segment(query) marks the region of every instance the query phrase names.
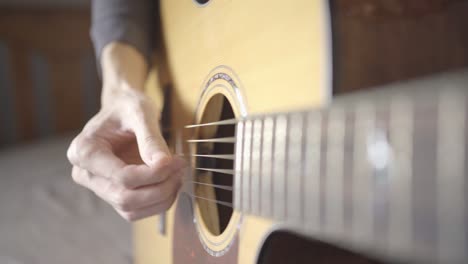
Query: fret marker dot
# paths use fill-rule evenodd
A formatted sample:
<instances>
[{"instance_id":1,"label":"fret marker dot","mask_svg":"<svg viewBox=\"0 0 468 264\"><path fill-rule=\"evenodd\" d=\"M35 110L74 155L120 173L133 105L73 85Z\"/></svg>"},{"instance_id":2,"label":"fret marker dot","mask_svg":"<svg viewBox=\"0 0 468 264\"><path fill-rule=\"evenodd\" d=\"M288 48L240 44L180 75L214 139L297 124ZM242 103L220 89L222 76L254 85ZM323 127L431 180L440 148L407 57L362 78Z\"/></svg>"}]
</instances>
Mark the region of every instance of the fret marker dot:
<instances>
[{"instance_id":1,"label":"fret marker dot","mask_svg":"<svg viewBox=\"0 0 468 264\"><path fill-rule=\"evenodd\" d=\"M391 161L392 155L392 149L388 141L385 133L381 130L376 130L375 132L369 135L367 142L367 148L368 160L371 164L375 170L382 170L386 169Z\"/></svg>"}]
</instances>

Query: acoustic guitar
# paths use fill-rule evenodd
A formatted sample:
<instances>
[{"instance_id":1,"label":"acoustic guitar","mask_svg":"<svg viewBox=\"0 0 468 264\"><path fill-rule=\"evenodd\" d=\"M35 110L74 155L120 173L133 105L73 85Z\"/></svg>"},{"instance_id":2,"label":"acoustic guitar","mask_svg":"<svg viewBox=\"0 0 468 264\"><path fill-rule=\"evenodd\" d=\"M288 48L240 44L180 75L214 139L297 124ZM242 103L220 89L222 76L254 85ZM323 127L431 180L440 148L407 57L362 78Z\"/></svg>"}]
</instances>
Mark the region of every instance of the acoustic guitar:
<instances>
[{"instance_id":1,"label":"acoustic guitar","mask_svg":"<svg viewBox=\"0 0 468 264\"><path fill-rule=\"evenodd\" d=\"M332 100L333 58L331 22L328 1L264 1L218 0L175 1L167 0L160 3L165 52L161 57L165 57L172 81L171 94L165 101L170 125L169 141L177 154L184 155L191 164L176 202L167 213L140 221L134 225L135 263L440 263L468 263L468 205L466 164L468 71L464 70L389 85ZM161 100L157 85L164 77L154 71L148 82L147 93L155 100Z\"/></svg>"}]
</instances>

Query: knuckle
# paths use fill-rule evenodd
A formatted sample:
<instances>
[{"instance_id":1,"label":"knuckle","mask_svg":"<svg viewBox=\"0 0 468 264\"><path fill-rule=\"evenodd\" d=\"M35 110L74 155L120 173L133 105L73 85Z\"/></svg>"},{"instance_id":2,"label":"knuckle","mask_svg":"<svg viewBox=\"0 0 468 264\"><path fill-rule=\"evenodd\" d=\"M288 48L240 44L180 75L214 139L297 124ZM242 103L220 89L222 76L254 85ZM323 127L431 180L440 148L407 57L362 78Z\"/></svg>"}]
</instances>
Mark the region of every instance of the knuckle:
<instances>
[{"instance_id":1,"label":"knuckle","mask_svg":"<svg viewBox=\"0 0 468 264\"><path fill-rule=\"evenodd\" d=\"M74 159L73 153L72 153L73 151L72 146L71 144L67 150L66 154L67 158L69 161L69 162L73 163Z\"/></svg>"},{"instance_id":2,"label":"knuckle","mask_svg":"<svg viewBox=\"0 0 468 264\"><path fill-rule=\"evenodd\" d=\"M157 187L155 187L153 191L153 196L152 194L154 201L159 202L163 201L164 200L165 192L165 188Z\"/></svg>"},{"instance_id":3,"label":"knuckle","mask_svg":"<svg viewBox=\"0 0 468 264\"><path fill-rule=\"evenodd\" d=\"M88 137L95 135L95 134L103 124L103 120L105 120L106 116L101 112L100 112L97 114L88 121L84 127L81 133L83 136Z\"/></svg>"},{"instance_id":4,"label":"knuckle","mask_svg":"<svg viewBox=\"0 0 468 264\"><path fill-rule=\"evenodd\" d=\"M82 160L90 157L96 149L93 145L89 144L83 144L78 151L78 157Z\"/></svg>"},{"instance_id":5,"label":"knuckle","mask_svg":"<svg viewBox=\"0 0 468 264\"><path fill-rule=\"evenodd\" d=\"M89 141L91 140L85 139L81 139L77 142L76 146L76 150L77 158L81 161L89 159L96 151L96 146Z\"/></svg>"},{"instance_id":6,"label":"knuckle","mask_svg":"<svg viewBox=\"0 0 468 264\"><path fill-rule=\"evenodd\" d=\"M120 216L125 220L129 222L133 222L137 220L138 220L136 214L132 212L119 212Z\"/></svg>"},{"instance_id":7,"label":"knuckle","mask_svg":"<svg viewBox=\"0 0 468 264\"><path fill-rule=\"evenodd\" d=\"M132 210L133 208L133 202L131 196L126 191L122 191L115 195L114 202L118 209L124 212L128 212Z\"/></svg>"},{"instance_id":8,"label":"knuckle","mask_svg":"<svg viewBox=\"0 0 468 264\"><path fill-rule=\"evenodd\" d=\"M87 188L89 188L88 184L89 182L89 176L86 171L83 170L77 167L73 167L71 174L72 179L75 183Z\"/></svg>"},{"instance_id":9,"label":"knuckle","mask_svg":"<svg viewBox=\"0 0 468 264\"><path fill-rule=\"evenodd\" d=\"M72 179L75 183L80 184L81 184L81 179L79 173L75 170L73 170L71 174Z\"/></svg>"},{"instance_id":10,"label":"knuckle","mask_svg":"<svg viewBox=\"0 0 468 264\"><path fill-rule=\"evenodd\" d=\"M133 177L126 175L121 175L123 174L118 175L118 173L111 176L114 178L115 178L118 183L122 188L127 189L133 189L137 187L135 181L135 177Z\"/></svg>"},{"instance_id":11,"label":"knuckle","mask_svg":"<svg viewBox=\"0 0 468 264\"><path fill-rule=\"evenodd\" d=\"M78 137L74 138L66 152L67 158L72 164L76 164L77 162L76 152L77 146L76 148Z\"/></svg>"}]
</instances>

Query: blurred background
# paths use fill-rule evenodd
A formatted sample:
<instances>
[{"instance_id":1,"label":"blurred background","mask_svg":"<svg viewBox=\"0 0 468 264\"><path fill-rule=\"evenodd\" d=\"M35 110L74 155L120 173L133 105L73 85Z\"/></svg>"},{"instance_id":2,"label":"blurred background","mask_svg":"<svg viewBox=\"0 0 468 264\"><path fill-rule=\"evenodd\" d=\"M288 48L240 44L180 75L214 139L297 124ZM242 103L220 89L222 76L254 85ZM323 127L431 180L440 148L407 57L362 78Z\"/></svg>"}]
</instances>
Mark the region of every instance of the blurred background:
<instances>
[{"instance_id":1,"label":"blurred background","mask_svg":"<svg viewBox=\"0 0 468 264\"><path fill-rule=\"evenodd\" d=\"M89 118L97 112L99 105L100 83L97 75L95 58L89 36L90 16L90 2L85 0L0 0L0 264L59 263L131 263L131 240L130 225L117 216L114 211L88 191L74 184L70 176L71 167L66 160L66 150L71 139Z\"/></svg>"},{"instance_id":2,"label":"blurred background","mask_svg":"<svg viewBox=\"0 0 468 264\"><path fill-rule=\"evenodd\" d=\"M84 122L95 113L98 107L99 93L99 83L96 74L96 66L89 34L90 17L88 1L78 0L7 1L1 0L0 21L0 95L0 119L1 123L0 136L0 144L4 146L23 141L49 137L56 134L62 134L81 127Z\"/></svg>"}]
</instances>

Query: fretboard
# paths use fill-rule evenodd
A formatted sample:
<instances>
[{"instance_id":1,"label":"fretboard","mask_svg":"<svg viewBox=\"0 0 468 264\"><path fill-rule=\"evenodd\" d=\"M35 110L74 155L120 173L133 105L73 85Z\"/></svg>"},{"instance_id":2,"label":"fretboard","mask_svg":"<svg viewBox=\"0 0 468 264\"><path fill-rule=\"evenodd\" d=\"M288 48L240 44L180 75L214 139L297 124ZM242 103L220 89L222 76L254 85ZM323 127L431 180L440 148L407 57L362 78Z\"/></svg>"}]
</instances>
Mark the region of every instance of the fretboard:
<instances>
[{"instance_id":1,"label":"fretboard","mask_svg":"<svg viewBox=\"0 0 468 264\"><path fill-rule=\"evenodd\" d=\"M282 113L248 117L237 124L237 133L234 191L234 207L242 212L272 219L298 231L307 233L315 238L333 242L393 260L453 263L460 263L467 260L468 184L466 172L468 71L387 86L375 92L358 94L339 99L328 107L309 111Z\"/></svg>"}]
</instances>

